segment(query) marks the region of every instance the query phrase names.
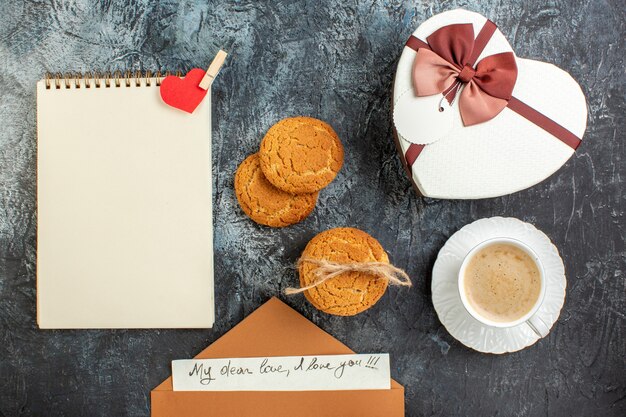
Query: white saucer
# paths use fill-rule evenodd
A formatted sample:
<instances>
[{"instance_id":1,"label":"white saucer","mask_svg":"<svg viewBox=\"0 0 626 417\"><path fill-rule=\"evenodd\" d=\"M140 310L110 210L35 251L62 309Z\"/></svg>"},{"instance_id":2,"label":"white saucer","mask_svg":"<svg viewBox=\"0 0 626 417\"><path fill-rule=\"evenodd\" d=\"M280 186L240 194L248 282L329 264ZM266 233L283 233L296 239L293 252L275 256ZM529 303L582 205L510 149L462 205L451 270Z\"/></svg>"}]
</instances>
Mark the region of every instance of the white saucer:
<instances>
[{"instance_id":1,"label":"white saucer","mask_svg":"<svg viewBox=\"0 0 626 417\"><path fill-rule=\"evenodd\" d=\"M526 323L510 328L499 328L487 327L472 317L463 307L458 291L458 273L463 259L474 246L490 238L503 237L518 239L530 247L535 251L543 265L547 282L544 301L537 313L550 329L557 320L561 309L564 303L566 283L564 266L557 249L546 235L532 225L513 218L493 217L478 220L462 228L447 241L439 253L433 269L432 280L432 297L434 306L440 320L451 335L465 345L480 352L497 354L518 351L535 343L540 338Z\"/></svg>"}]
</instances>

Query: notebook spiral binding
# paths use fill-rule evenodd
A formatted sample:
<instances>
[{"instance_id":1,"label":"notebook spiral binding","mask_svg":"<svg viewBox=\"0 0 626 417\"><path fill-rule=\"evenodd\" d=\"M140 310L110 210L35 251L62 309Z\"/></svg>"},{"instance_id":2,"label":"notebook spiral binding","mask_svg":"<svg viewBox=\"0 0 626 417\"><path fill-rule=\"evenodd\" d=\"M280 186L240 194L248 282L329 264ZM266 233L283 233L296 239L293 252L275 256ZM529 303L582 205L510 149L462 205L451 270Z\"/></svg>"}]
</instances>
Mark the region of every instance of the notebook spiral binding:
<instances>
[{"instance_id":1,"label":"notebook spiral binding","mask_svg":"<svg viewBox=\"0 0 626 417\"><path fill-rule=\"evenodd\" d=\"M133 83L137 88L142 85L151 86L153 79L156 78L155 86L160 86L162 79L172 74L169 70L162 74L160 70L153 73L148 70L144 72L140 71L125 71L123 75L121 71L116 71L112 72L108 71L103 73L98 72L74 73L46 73L45 82L46 89L77 88L100 88L123 87L121 86L130 87ZM179 77L182 75L181 71L177 71L173 73Z\"/></svg>"}]
</instances>

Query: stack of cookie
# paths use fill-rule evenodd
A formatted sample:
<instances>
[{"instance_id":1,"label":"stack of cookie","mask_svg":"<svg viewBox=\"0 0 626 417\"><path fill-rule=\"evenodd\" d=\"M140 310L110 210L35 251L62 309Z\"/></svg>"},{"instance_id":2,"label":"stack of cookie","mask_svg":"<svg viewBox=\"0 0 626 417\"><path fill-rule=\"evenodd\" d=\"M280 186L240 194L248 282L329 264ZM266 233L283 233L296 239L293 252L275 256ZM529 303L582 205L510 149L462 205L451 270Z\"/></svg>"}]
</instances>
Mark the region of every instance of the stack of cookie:
<instances>
[{"instance_id":1,"label":"stack of cookie","mask_svg":"<svg viewBox=\"0 0 626 417\"><path fill-rule=\"evenodd\" d=\"M336 176L343 164L343 147L338 136L331 126L320 120L308 117L292 117L280 121L271 127L262 140L259 152L251 155L242 162L235 175L235 190L238 201L246 215L259 224L274 227L283 227L300 222L312 212L316 204L319 191L330 183Z\"/></svg>"}]
</instances>

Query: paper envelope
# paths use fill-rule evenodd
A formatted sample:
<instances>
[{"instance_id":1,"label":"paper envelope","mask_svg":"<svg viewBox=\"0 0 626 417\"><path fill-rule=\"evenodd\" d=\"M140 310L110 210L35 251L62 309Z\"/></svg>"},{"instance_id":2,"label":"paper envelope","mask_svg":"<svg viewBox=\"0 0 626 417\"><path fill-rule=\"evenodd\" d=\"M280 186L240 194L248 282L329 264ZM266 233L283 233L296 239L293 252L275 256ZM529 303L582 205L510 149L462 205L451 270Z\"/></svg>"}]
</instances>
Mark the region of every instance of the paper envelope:
<instances>
[{"instance_id":1,"label":"paper envelope","mask_svg":"<svg viewBox=\"0 0 626 417\"><path fill-rule=\"evenodd\" d=\"M391 388L387 390L302 391L243 391L221 392L199 391L172 391L172 377L163 382L151 392L152 417L198 417L202 416L231 417L395 417L404 416L404 387L391 379ZM278 299L272 298L219 339L199 354L195 358L214 358L350 354L354 352Z\"/></svg>"}]
</instances>

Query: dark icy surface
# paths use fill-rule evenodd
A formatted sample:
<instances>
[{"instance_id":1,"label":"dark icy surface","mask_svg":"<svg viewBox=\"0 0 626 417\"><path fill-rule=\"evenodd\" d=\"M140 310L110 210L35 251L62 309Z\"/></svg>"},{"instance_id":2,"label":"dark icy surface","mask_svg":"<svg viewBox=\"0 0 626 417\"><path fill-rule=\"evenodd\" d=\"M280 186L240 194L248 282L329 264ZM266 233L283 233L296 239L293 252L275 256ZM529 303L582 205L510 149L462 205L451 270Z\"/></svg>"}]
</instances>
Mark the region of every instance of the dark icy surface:
<instances>
[{"instance_id":1,"label":"dark icy surface","mask_svg":"<svg viewBox=\"0 0 626 417\"><path fill-rule=\"evenodd\" d=\"M0 416L148 416L150 390L169 374L170 360L191 357L285 287L297 283L292 265L309 239L322 230L338 226L357 226L379 239L395 264L407 270L416 284L411 290L391 288L375 307L353 318L334 317L318 312L300 296L287 299L287 303L358 352L391 352L393 377L406 386L407 416L626 416L626 313L624 223L625 200L621 185L624 176L625 82L624 68L625 6L622 0L350 1L170 1L1 1L0 12ZM35 261L36 257L36 112L35 83L47 71L188 69L207 65L220 46L232 53L213 90L213 151L216 290L216 324L213 330L39 331L36 325ZM481 12L499 25L519 56L549 61L567 70L581 85L589 103L589 122L583 145L560 171L534 188L501 198L477 201L440 201L416 197L402 170L391 136L390 93L395 66L405 40L418 24L435 13L459 7ZM522 352L500 356L481 354L468 349L451 337L436 317L430 297L431 270L438 251L449 236L469 222L494 215L512 216L533 223L554 241L563 256L568 278L567 297L561 316L549 336ZM346 150L345 165L335 182L321 192L317 208L304 223L284 229L270 229L253 224L239 209L233 191L233 174L239 162L256 150L263 133L280 118L294 115L310 115L331 122L341 137ZM93 115L94 128L105 121Z\"/></svg>"}]
</instances>

